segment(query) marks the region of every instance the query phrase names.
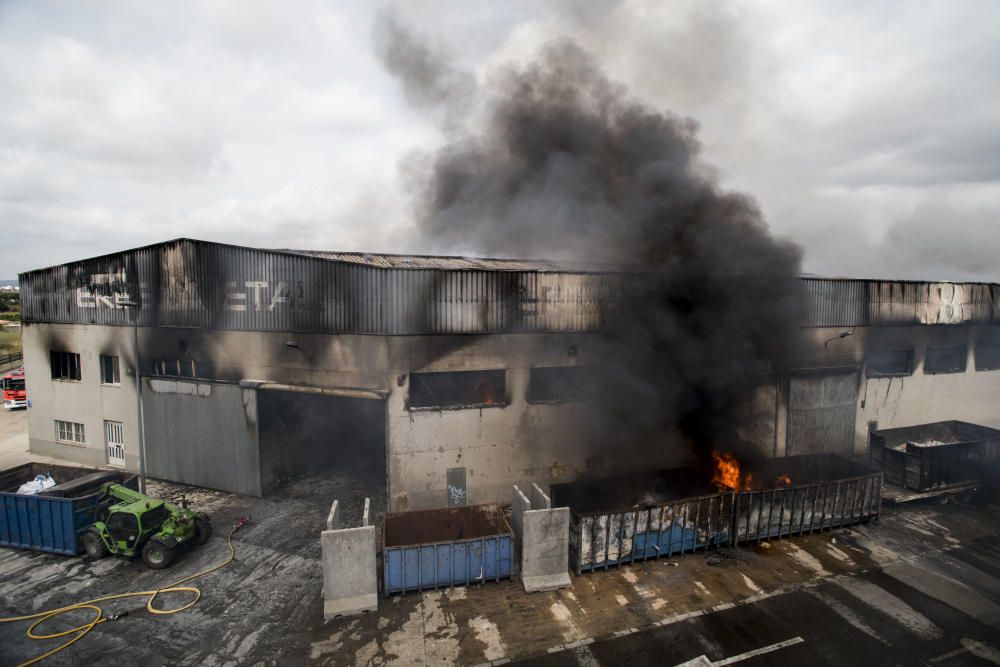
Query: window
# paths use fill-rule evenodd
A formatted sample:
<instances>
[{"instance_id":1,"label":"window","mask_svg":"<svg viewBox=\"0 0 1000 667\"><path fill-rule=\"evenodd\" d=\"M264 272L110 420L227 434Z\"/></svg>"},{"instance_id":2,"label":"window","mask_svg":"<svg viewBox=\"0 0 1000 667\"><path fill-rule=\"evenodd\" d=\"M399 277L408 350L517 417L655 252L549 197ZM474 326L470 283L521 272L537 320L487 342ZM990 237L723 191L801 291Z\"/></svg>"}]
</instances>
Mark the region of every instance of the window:
<instances>
[{"instance_id":1,"label":"window","mask_svg":"<svg viewBox=\"0 0 1000 667\"><path fill-rule=\"evenodd\" d=\"M80 359L80 355L76 353L54 351L50 352L51 371L52 379L81 381Z\"/></svg>"},{"instance_id":2,"label":"window","mask_svg":"<svg viewBox=\"0 0 1000 667\"><path fill-rule=\"evenodd\" d=\"M594 367L582 366L535 368L530 369L530 377L525 399L530 403L548 403L570 401L588 400L596 397L599 384Z\"/></svg>"},{"instance_id":3,"label":"window","mask_svg":"<svg viewBox=\"0 0 1000 667\"><path fill-rule=\"evenodd\" d=\"M903 350L876 351L868 354L866 358L866 377L887 377L911 375L913 366L913 350L908 348Z\"/></svg>"},{"instance_id":4,"label":"window","mask_svg":"<svg viewBox=\"0 0 1000 667\"><path fill-rule=\"evenodd\" d=\"M100 355L101 379L101 383L107 385L120 385L120 372L119 357L114 356Z\"/></svg>"},{"instance_id":5,"label":"window","mask_svg":"<svg viewBox=\"0 0 1000 667\"><path fill-rule=\"evenodd\" d=\"M411 373L409 399L411 408L454 408L504 406L506 393L504 370L490 370L486 371L470 371L427 373Z\"/></svg>"},{"instance_id":6,"label":"window","mask_svg":"<svg viewBox=\"0 0 1000 667\"><path fill-rule=\"evenodd\" d=\"M154 360L152 374L171 377L178 377L203 378L210 377L208 364L191 359L180 360L176 359L158 360Z\"/></svg>"},{"instance_id":7,"label":"window","mask_svg":"<svg viewBox=\"0 0 1000 667\"><path fill-rule=\"evenodd\" d=\"M22 378L4 378L2 381L2 389L10 391L23 391L25 388L25 380Z\"/></svg>"},{"instance_id":8,"label":"window","mask_svg":"<svg viewBox=\"0 0 1000 667\"><path fill-rule=\"evenodd\" d=\"M1000 346L978 346L975 351L975 367L977 371L981 371L1000 370Z\"/></svg>"},{"instance_id":9,"label":"window","mask_svg":"<svg viewBox=\"0 0 1000 667\"><path fill-rule=\"evenodd\" d=\"M924 368L925 374L961 373L965 371L966 366L967 352L965 347L944 347L940 348L928 348L925 355Z\"/></svg>"},{"instance_id":10,"label":"window","mask_svg":"<svg viewBox=\"0 0 1000 667\"><path fill-rule=\"evenodd\" d=\"M79 423L65 421L59 420L55 420L55 425L56 437L57 441L85 444L86 442L85 438L84 425Z\"/></svg>"}]
</instances>

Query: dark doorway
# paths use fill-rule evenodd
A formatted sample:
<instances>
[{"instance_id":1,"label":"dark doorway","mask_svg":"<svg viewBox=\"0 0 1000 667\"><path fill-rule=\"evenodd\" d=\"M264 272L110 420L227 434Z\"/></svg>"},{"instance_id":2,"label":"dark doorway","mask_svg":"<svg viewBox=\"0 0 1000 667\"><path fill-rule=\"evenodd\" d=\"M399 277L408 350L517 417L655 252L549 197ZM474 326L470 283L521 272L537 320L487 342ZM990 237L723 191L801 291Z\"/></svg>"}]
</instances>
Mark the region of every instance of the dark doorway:
<instances>
[{"instance_id":1,"label":"dark doorway","mask_svg":"<svg viewBox=\"0 0 1000 667\"><path fill-rule=\"evenodd\" d=\"M385 400L342 397L316 393L263 389L257 392L262 490L266 493L293 480L311 475L347 477L373 496L385 496L386 485Z\"/></svg>"}]
</instances>

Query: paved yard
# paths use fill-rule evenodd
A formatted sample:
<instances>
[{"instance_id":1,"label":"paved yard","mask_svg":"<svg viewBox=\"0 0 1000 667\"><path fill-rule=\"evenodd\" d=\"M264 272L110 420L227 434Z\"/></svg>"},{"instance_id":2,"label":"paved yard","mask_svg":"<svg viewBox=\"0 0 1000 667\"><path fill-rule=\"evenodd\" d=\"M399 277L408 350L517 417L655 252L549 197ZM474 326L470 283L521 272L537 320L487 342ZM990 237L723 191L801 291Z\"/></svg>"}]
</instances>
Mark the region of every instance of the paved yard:
<instances>
[{"instance_id":1,"label":"paved yard","mask_svg":"<svg viewBox=\"0 0 1000 667\"><path fill-rule=\"evenodd\" d=\"M702 656L715 661L799 636L802 642L753 658L745 664L849 664L862 656L876 656L892 665L952 655L932 664L985 664L1000 646L1000 507L980 501L931 502L886 510L881 523L773 542L768 549L738 550L721 559L687 555L573 578L573 590L527 595L516 581L398 596L383 601L378 612L323 623L318 536L332 498L356 498L362 491L344 480L304 480L267 499L255 499L155 482L151 492L176 497L185 491L192 506L210 511L218 529L210 543L188 552L167 572L152 572L138 562L109 558L98 562L13 550L0 550L0 615L15 615L117 592L155 588L224 558L226 528L244 513L255 520L236 536L237 562L197 583L204 595L193 609L167 617L151 617L137 599L108 606L107 613L129 609L129 616L97 626L88 637L51 660L51 664L236 665L317 664L424 665L477 663L523 659L551 665L645 663L674 664ZM24 638L25 623L0 625L0 664L12 664L45 651L44 644ZM345 520L356 521L361 507L352 501Z\"/></svg>"}]
</instances>

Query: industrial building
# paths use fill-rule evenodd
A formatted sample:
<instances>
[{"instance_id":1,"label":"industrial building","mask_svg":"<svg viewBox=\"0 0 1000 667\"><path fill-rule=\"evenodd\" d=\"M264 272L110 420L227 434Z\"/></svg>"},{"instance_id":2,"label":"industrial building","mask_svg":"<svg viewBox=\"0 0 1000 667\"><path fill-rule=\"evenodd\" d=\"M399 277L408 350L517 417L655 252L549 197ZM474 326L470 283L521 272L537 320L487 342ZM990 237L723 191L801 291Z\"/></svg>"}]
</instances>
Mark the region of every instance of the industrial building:
<instances>
[{"instance_id":1,"label":"industrial building","mask_svg":"<svg viewBox=\"0 0 1000 667\"><path fill-rule=\"evenodd\" d=\"M611 270L555 262L259 249L182 239L21 274L24 361L29 394L30 450L88 464L139 468L139 426L142 422L148 476L256 496L307 468L353 475L385 491L391 511L509 500L511 484L558 482L672 464L672 452L637 443L607 451L579 451L592 398L565 391L575 374L599 363L599 333L614 315L622 288L621 275ZM756 427L751 436L768 455L865 451L869 431L953 418L1000 428L1000 285L802 277L798 282L801 341L793 365L762 376L755 403Z\"/></svg>"}]
</instances>

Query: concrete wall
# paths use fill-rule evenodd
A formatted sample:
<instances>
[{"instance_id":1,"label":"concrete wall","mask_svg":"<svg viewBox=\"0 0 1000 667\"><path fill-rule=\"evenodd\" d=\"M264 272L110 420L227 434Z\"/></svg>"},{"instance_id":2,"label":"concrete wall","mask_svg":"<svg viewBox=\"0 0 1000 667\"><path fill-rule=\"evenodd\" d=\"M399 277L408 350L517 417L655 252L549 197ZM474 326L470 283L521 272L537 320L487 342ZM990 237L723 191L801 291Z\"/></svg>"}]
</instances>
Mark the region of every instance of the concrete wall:
<instances>
[{"instance_id":1,"label":"concrete wall","mask_svg":"<svg viewBox=\"0 0 1000 667\"><path fill-rule=\"evenodd\" d=\"M509 334L492 336L443 339L390 339L390 366L401 371L391 384L387 408L388 417L390 506L393 511L445 507L447 469L466 469L467 505L509 501L511 485L533 480L544 486L588 475L616 474L679 463L684 451L654 442L614 443L594 442L595 422L602 412L588 401L553 404L529 404L525 396L531 367L595 364L600 357L598 338L585 335L557 334ZM407 409L406 400L410 380L405 368L440 371L505 368L507 394L505 407L427 410Z\"/></svg>"},{"instance_id":2,"label":"concrete wall","mask_svg":"<svg viewBox=\"0 0 1000 667\"><path fill-rule=\"evenodd\" d=\"M683 450L670 446L671 434L664 434L664 442L637 442L623 448L594 441L594 402L529 405L524 396L532 366L589 365L601 359L600 338L591 334L523 334L394 337L221 331L182 329L139 330L143 358L194 359L206 365L217 380L256 380L326 387L374 390L386 395L387 476L392 511L446 506L447 470L465 469L468 504L508 501L510 485L536 481L544 486L586 475L608 475L679 464ZM853 435L854 451L865 451L869 420L884 428L955 418L1000 428L994 397L1000 396L1000 371L976 371L971 354L977 339L998 340L998 327L971 325L859 328L850 336L823 344L845 329L804 329L794 366L817 376L842 374L845 368L858 370ZM25 365L30 400L29 423L32 450L90 464L106 463L102 419L121 421L125 425L128 468L138 469L131 333L128 327L35 324L24 326ZM506 369L506 406L485 408L417 410L407 408L410 376L413 371L487 370ZM763 453L781 455L788 452L790 378L785 374L762 385L753 404L747 435ZM865 378L863 366L864 349L914 347L915 373L903 378ZM926 347L964 344L971 355L964 374L927 375L922 370ZM50 381L48 353L52 348L81 353L82 382ZM85 423L88 443L84 446L55 443L53 419ZM101 387L98 367L100 353L122 356L121 387ZM215 400L226 401L225 413L234 424L244 410L244 392L222 390ZM192 442L204 436L188 431L185 437Z\"/></svg>"},{"instance_id":3,"label":"concrete wall","mask_svg":"<svg viewBox=\"0 0 1000 667\"><path fill-rule=\"evenodd\" d=\"M28 411L29 445L31 451L84 464L98 466L107 464L104 419L123 423L125 435L126 468L138 471L138 423L132 355L132 330L127 328L72 325L26 324L23 328L24 363L26 371L26 385L31 406ZM78 382L51 380L50 349L80 353L82 379ZM85 424L86 445L56 442L54 423L56 419ZM104 386L100 384L100 354L120 357L120 386Z\"/></svg>"},{"instance_id":4,"label":"concrete wall","mask_svg":"<svg viewBox=\"0 0 1000 667\"><path fill-rule=\"evenodd\" d=\"M257 422L256 389L230 384L149 378L143 378L143 403L145 419L147 473L151 477L239 493L260 496L262 492Z\"/></svg>"},{"instance_id":5,"label":"concrete wall","mask_svg":"<svg viewBox=\"0 0 1000 667\"><path fill-rule=\"evenodd\" d=\"M137 412L134 377L133 330L127 327L93 325L29 324L23 328L24 361L30 406L28 416L31 451L91 465L105 465L107 461L103 420L122 421L126 435L126 469L139 470ZM139 345L147 376L152 359L194 359L211 369L213 377L235 383L247 378L321 386L381 388L390 381L386 369L385 339L371 336L297 335L274 333L139 328ZM147 439L157 442L167 437L161 428L169 428L173 438L208 448L210 457L220 434L210 426L209 413L202 410L209 404L229 421L229 426L246 423L245 392L220 388L204 400L177 397L147 404L156 420L156 409L161 410L164 423L146 424ZM49 350L59 350L80 353L82 378L80 382L51 380ZM56 419L84 423L87 442L83 445L56 442L54 423ZM101 386L99 356L104 354L120 357L121 386ZM196 431L192 420L170 404L190 403L198 420L206 420ZM235 452L231 446L215 450L230 466ZM247 448L250 435L244 434L240 448Z\"/></svg>"},{"instance_id":6,"label":"concrete wall","mask_svg":"<svg viewBox=\"0 0 1000 667\"><path fill-rule=\"evenodd\" d=\"M1000 337L1000 327L983 325L930 326L859 328L849 337L832 340L824 347L824 342L844 332L844 328L826 328L803 330L807 341L800 353L800 365L815 372L823 367L857 368L853 436L853 450L859 454L867 451L868 423L875 420L881 429L954 419L1000 428L1000 411L996 406L996 397L1000 395L1000 371L976 371L973 348L981 341L996 345ZM867 378L864 366L865 350L898 349L913 347L914 367L911 375L901 377ZM965 372L928 375L923 368L926 348L965 345L968 355ZM783 398L785 405L779 405L779 415L787 409L787 390ZM778 452L784 453L784 442Z\"/></svg>"}]
</instances>

